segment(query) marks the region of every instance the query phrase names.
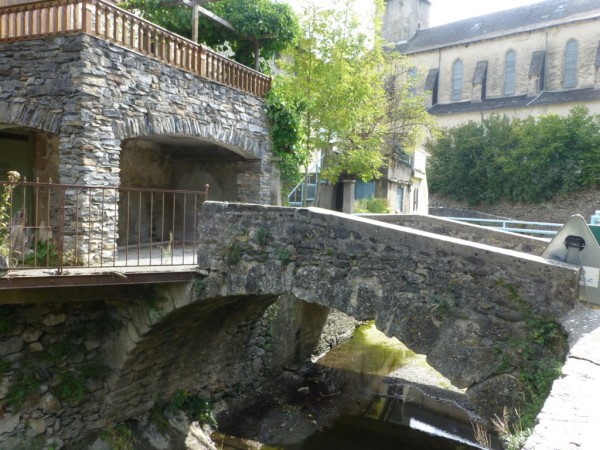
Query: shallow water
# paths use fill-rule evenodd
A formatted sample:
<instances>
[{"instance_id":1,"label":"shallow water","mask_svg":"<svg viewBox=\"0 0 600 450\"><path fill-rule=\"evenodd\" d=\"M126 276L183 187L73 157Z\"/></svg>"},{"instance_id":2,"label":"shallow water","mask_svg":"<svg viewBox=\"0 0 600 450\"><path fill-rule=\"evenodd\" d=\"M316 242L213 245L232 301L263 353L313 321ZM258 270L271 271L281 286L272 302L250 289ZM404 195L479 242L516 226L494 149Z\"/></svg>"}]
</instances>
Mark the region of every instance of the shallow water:
<instances>
[{"instance_id":1,"label":"shallow water","mask_svg":"<svg viewBox=\"0 0 600 450\"><path fill-rule=\"evenodd\" d=\"M428 399L427 404L433 409L427 410L414 405L414 390L422 391L417 387L404 388L402 381L385 377L390 373L414 366L409 372L416 377L424 375L431 386L446 389L447 380L428 366L420 355L415 355L397 340L388 338L377 330L372 323L359 328L351 340L338 346L314 363L336 380L332 389L327 382L312 386L307 380L299 385L308 392L302 400L302 395L292 396L281 402L277 401L261 410L253 409L242 414L235 426L229 430L232 434L270 443L268 449L301 450L424 450L463 450L481 448L475 441L471 425L463 422L467 414L451 403ZM400 398L411 391L412 403L404 403ZM454 395L463 395L455 388ZM325 384L330 388L322 392ZM237 434L235 428L245 433Z\"/></svg>"},{"instance_id":2,"label":"shallow water","mask_svg":"<svg viewBox=\"0 0 600 450\"><path fill-rule=\"evenodd\" d=\"M314 434L301 442L281 447L286 450L421 450L425 449L438 450L464 450L477 449L478 447L444 437L436 436L420 430L397 424L363 417L346 416L341 418L334 423L332 427Z\"/></svg>"}]
</instances>

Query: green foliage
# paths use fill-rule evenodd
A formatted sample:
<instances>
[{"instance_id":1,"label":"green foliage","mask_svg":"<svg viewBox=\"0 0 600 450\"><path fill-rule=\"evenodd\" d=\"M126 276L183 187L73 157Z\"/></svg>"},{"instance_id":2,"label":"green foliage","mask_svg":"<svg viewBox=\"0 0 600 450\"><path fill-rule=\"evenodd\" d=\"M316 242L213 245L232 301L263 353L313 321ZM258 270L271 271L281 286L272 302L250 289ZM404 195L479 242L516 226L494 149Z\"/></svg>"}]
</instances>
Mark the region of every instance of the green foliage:
<instances>
[{"instance_id":1,"label":"green foliage","mask_svg":"<svg viewBox=\"0 0 600 450\"><path fill-rule=\"evenodd\" d=\"M10 251L10 238L9 227L11 220L11 207L12 195L14 187L14 183L17 183L20 179L20 174L15 171L9 171L7 174L7 183L0 185L0 257L8 258ZM6 262L10 264L10 260Z\"/></svg>"},{"instance_id":2,"label":"green foliage","mask_svg":"<svg viewBox=\"0 0 600 450\"><path fill-rule=\"evenodd\" d=\"M31 397L38 391L42 381L53 380L51 389L58 399L79 403L84 399L85 385L89 380L104 378L109 372L109 368L97 362L87 362L80 364L71 364L70 359L84 352L82 335L79 330L75 330L73 339L63 339L49 345L45 352L26 353L20 362L20 366L15 371L8 389L6 404L17 410ZM96 335L94 329L90 324L91 334Z\"/></svg>"},{"instance_id":3,"label":"green foliage","mask_svg":"<svg viewBox=\"0 0 600 450\"><path fill-rule=\"evenodd\" d=\"M593 115L584 107L579 106L572 109L567 117L550 114L539 118L513 119L495 115L484 119L480 122L472 122L445 130L425 145L430 154L428 175L431 191L473 204L484 202L492 203L500 200L538 202L582 188L598 186L600 178L600 115Z\"/></svg>"},{"instance_id":4,"label":"green foliage","mask_svg":"<svg viewBox=\"0 0 600 450\"><path fill-rule=\"evenodd\" d=\"M86 382L92 379L99 379L108 374L109 369L105 366L96 362L88 362L72 370L61 369L58 374L59 382L56 387L55 394L60 400L78 403L84 398Z\"/></svg>"},{"instance_id":5,"label":"green foliage","mask_svg":"<svg viewBox=\"0 0 600 450\"><path fill-rule=\"evenodd\" d=\"M266 103L266 112L271 124L270 133L273 144L273 150L276 156L280 159L278 165L280 170L284 193L288 191L299 182L302 176L301 167L305 166L309 161L310 155L305 147L298 145L301 115L301 107L293 102L288 104L280 98L277 90L271 90L265 99Z\"/></svg>"},{"instance_id":6,"label":"green foliage","mask_svg":"<svg viewBox=\"0 0 600 450\"><path fill-rule=\"evenodd\" d=\"M37 245L35 251L27 253L22 263L27 266L41 267L52 266L56 266L58 262L58 253L55 245L51 241L43 242L39 241Z\"/></svg>"},{"instance_id":7,"label":"green foliage","mask_svg":"<svg viewBox=\"0 0 600 450\"><path fill-rule=\"evenodd\" d=\"M321 178L334 183L343 177L368 181L381 177L380 168L386 164L389 144L395 143L404 151L410 151L423 125L432 121L423 106L422 100L408 94L408 66L405 59L397 55L386 55L382 50L381 41L364 32L361 22L352 12L352 2L339 2L332 9L323 9L312 4L306 7L300 19L301 32L296 46L277 62L283 70L274 79L273 94L287 105L297 105L296 110L299 114L297 153L303 156L319 152L325 158Z\"/></svg>"},{"instance_id":8,"label":"green foliage","mask_svg":"<svg viewBox=\"0 0 600 450\"><path fill-rule=\"evenodd\" d=\"M276 254L277 258L281 261L283 265L288 265L292 260L292 253L289 249L285 248L279 248L276 252Z\"/></svg>"},{"instance_id":9,"label":"green foliage","mask_svg":"<svg viewBox=\"0 0 600 450\"><path fill-rule=\"evenodd\" d=\"M240 263L242 258L243 249L240 243L236 241L234 241L226 248L225 253L225 261L228 266L234 266Z\"/></svg>"},{"instance_id":10,"label":"green foliage","mask_svg":"<svg viewBox=\"0 0 600 450\"><path fill-rule=\"evenodd\" d=\"M119 423L116 427L105 430L102 434L102 438L107 441L110 446L112 450L132 450L135 448L136 440L134 439L132 430L123 423Z\"/></svg>"},{"instance_id":11,"label":"green foliage","mask_svg":"<svg viewBox=\"0 0 600 450\"><path fill-rule=\"evenodd\" d=\"M3 358L0 358L0 374L2 374L10 370L11 368L11 363L7 360Z\"/></svg>"},{"instance_id":12,"label":"green foliage","mask_svg":"<svg viewBox=\"0 0 600 450\"><path fill-rule=\"evenodd\" d=\"M15 312L13 307L6 305L0 305L0 336L5 334L11 331L15 324Z\"/></svg>"},{"instance_id":13,"label":"green foliage","mask_svg":"<svg viewBox=\"0 0 600 450\"><path fill-rule=\"evenodd\" d=\"M217 424L215 417L212 413L212 409L210 403L198 395L189 394L189 391L178 389L166 406L165 412L173 413L179 410L185 412L193 420L197 421L201 424L208 424L215 427Z\"/></svg>"},{"instance_id":14,"label":"green foliage","mask_svg":"<svg viewBox=\"0 0 600 450\"><path fill-rule=\"evenodd\" d=\"M55 393L58 399L62 401L80 402L84 397L84 391L85 379L81 372L72 370L61 370L58 375L59 379L59 382L55 390Z\"/></svg>"},{"instance_id":15,"label":"green foliage","mask_svg":"<svg viewBox=\"0 0 600 450\"><path fill-rule=\"evenodd\" d=\"M19 438L19 442L10 450L46 450L46 439L45 435L29 436L22 434ZM52 450L53 446L48 449Z\"/></svg>"},{"instance_id":16,"label":"green foliage","mask_svg":"<svg viewBox=\"0 0 600 450\"><path fill-rule=\"evenodd\" d=\"M428 300L428 304L430 312L430 316L429 317L436 326L440 325L442 320L450 313L456 310L459 306L456 296L453 292L449 291L443 291L445 292L432 294Z\"/></svg>"},{"instance_id":17,"label":"green foliage","mask_svg":"<svg viewBox=\"0 0 600 450\"><path fill-rule=\"evenodd\" d=\"M202 279L196 279L193 281L192 288L193 292L197 295L202 295L204 292L206 288L206 284L204 280Z\"/></svg>"},{"instance_id":18,"label":"green foliage","mask_svg":"<svg viewBox=\"0 0 600 450\"><path fill-rule=\"evenodd\" d=\"M219 46L227 43L235 53L233 58L241 63L258 68L258 62L255 57L256 51L263 60L267 60L293 43L298 32L298 22L293 10L286 4L270 0L224 0L217 2L206 3L201 5L229 22L236 29L235 33L201 14L199 24L199 40L210 46ZM120 5L128 10L139 11L144 18L185 37L192 38L192 8L184 6L164 6L169 4L160 0L127 0Z\"/></svg>"},{"instance_id":19,"label":"green foliage","mask_svg":"<svg viewBox=\"0 0 600 450\"><path fill-rule=\"evenodd\" d=\"M386 214L390 213L390 209L386 199L380 198L365 198L359 200L355 202L354 209L355 214L356 213Z\"/></svg>"},{"instance_id":20,"label":"green foliage","mask_svg":"<svg viewBox=\"0 0 600 450\"><path fill-rule=\"evenodd\" d=\"M27 358L11 378L11 383L8 389L7 395L5 400L6 404L16 410L20 409L26 401L39 391L41 383L37 367Z\"/></svg>"},{"instance_id":21,"label":"green foliage","mask_svg":"<svg viewBox=\"0 0 600 450\"><path fill-rule=\"evenodd\" d=\"M270 234L267 228L263 227L261 227L256 231L255 238L258 245L262 247L266 246L269 242L270 238Z\"/></svg>"},{"instance_id":22,"label":"green foliage","mask_svg":"<svg viewBox=\"0 0 600 450\"><path fill-rule=\"evenodd\" d=\"M81 352L82 350L80 347L70 340L64 339L50 345L45 352L41 353L40 360L51 364L60 364L64 360L69 357Z\"/></svg>"}]
</instances>

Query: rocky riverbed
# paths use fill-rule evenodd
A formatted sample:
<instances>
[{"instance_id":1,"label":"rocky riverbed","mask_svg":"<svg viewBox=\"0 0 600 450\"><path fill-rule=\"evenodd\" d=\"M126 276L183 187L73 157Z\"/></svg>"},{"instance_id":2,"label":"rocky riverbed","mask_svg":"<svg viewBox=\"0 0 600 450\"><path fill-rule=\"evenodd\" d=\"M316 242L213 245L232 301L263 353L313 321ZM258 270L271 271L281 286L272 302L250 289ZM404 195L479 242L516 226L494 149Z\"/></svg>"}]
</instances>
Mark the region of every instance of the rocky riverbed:
<instances>
[{"instance_id":1,"label":"rocky riverbed","mask_svg":"<svg viewBox=\"0 0 600 450\"><path fill-rule=\"evenodd\" d=\"M170 413L165 415L167 428L158 426L152 415L127 424L130 434L116 431L114 435L89 436L87 442L94 450L108 450L111 440L129 441L132 449L194 449L244 450L248 449L293 448L318 431L328 429L343 416L365 417L382 422L393 420L395 404L409 404L416 409L431 412L469 430L472 416L465 395L426 363L424 356L415 355L396 340L390 340L377 331L371 324L356 331L352 340L340 345L322 357L298 366L286 367L278 378L245 402L246 406L234 411L215 411L219 418L219 430L192 422L182 414Z\"/></svg>"}]
</instances>

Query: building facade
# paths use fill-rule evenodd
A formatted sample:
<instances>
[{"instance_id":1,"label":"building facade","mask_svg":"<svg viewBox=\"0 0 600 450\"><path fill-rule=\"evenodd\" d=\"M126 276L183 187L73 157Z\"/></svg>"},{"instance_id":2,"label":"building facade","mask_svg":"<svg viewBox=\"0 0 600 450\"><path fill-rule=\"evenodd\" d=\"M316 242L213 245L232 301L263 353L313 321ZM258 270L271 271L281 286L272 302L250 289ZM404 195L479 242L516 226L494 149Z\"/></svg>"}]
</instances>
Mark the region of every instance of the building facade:
<instances>
[{"instance_id":1,"label":"building facade","mask_svg":"<svg viewBox=\"0 0 600 450\"><path fill-rule=\"evenodd\" d=\"M398 51L408 56L411 62L425 76L419 90L427 96L429 112L437 117L441 127L448 127L496 113L519 118L550 113L566 114L574 106L584 104L594 113L600 112L600 3L596 0L548 0L542 2L426 29L419 29L404 42L390 41ZM401 0L391 0L387 3L408 3Z\"/></svg>"}]
</instances>

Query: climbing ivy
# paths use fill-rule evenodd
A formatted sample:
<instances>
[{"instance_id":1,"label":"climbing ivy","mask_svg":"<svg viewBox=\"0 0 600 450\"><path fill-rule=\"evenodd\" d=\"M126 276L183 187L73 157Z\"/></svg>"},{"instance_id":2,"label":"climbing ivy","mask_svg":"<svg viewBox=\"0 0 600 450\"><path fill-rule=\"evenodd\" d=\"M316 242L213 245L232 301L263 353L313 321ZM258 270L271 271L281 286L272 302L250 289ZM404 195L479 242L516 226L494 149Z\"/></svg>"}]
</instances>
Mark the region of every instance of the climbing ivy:
<instances>
[{"instance_id":1,"label":"climbing ivy","mask_svg":"<svg viewBox=\"0 0 600 450\"><path fill-rule=\"evenodd\" d=\"M281 99L279 92L276 87L266 96L266 112L271 125L270 133L273 144L273 149L274 153L279 159L279 166L283 185L283 190L286 192L299 182L302 177L302 167L309 163L310 153L305 147L298 145L300 139L299 134L302 105L294 102L286 102Z\"/></svg>"}]
</instances>

